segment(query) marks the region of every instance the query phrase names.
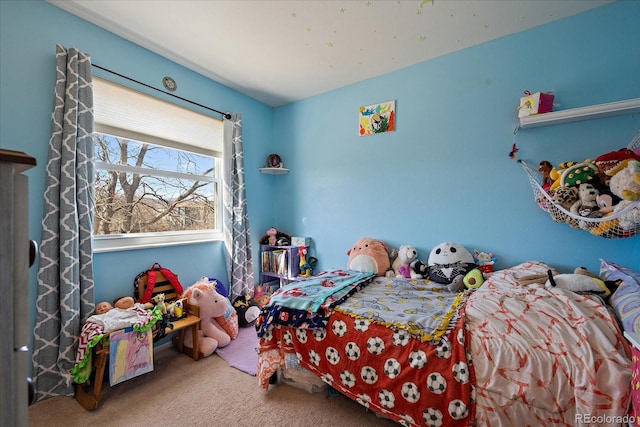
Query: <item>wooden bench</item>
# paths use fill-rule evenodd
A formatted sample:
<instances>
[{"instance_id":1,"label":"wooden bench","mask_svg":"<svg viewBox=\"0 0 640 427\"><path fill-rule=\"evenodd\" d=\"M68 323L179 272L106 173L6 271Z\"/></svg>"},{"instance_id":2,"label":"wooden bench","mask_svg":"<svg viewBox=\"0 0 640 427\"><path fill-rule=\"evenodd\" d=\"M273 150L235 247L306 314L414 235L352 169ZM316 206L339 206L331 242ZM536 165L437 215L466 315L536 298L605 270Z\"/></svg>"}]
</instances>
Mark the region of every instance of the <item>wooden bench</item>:
<instances>
[{"instance_id":1,"label":"wooden bench","mask_svg":"<svg viewBox=\"0 0 640 427\"><path fill-rule=\"evenodd\" d=\"M83 384L77 384L75 398L82 407L90 411L95 410L98 406L110 349L108 336L93 347L92 362L95 370L93 384L89 381ZM187 316L172 322L170 326L165 327L164 336L178 331L178 337L174 342L179 352L189 354L195 361L199 360L201 354L199 350L199 334L200 326L199 307L184 303ZM169 303L180 297L162 273L157 272L156 283L152 294L165 293L165 300ZM192 326L193 350L183 347L185 329ZM138 298L142 297L146 289L146 278L139 280Z\"/></svg>"}]
</instances>

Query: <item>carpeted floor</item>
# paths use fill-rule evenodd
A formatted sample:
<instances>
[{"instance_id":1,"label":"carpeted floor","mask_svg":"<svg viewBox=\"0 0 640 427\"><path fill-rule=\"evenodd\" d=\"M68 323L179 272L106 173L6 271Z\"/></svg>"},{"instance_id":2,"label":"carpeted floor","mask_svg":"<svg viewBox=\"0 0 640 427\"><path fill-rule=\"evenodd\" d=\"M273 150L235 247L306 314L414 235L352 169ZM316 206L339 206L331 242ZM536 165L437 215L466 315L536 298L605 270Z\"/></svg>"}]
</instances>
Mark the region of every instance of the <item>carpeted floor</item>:
<instances>
[{"instance_id":1,"label":"carpeted floor","mask_svg":"<svg viewBox=\"0 0 640 427\"><path fill-rule=\"evenodd\" d=\"M200 427L315 426L321 427L356 426L395 426L393 422L377 417L374 413L345 397L330 397L318 394L311 394L286 384L276 386L267 391L258 386L256 377L231 367L216 354L195 362L186 355L179 354L171 347L156 351L154 358L154 371L124 382L111 388L108 384L104 387L100 404L95 411L87 411L78 404L73 397L57 397L37 402L29 408L29 427L132 426L151 427L181 425Z\"/></svg>"}]
</instances>

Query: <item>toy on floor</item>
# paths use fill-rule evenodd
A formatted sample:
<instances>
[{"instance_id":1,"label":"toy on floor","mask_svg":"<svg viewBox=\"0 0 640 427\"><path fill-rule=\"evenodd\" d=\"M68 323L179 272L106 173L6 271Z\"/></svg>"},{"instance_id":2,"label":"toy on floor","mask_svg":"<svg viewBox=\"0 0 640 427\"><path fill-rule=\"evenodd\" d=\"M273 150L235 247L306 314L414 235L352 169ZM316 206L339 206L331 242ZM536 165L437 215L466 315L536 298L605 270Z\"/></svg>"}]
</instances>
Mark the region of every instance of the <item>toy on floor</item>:
<instances>
[{"instance_id":1,"label":"toy on floor","mask_svg":"<svg viewBox=\"0 0 640 427\"><path fill-rule=\"evenodd\" d=\"M238 322L240 327L245 327L253 324L258 317L260 313L260 306L248 295L241 295L236 298L233 302L233 306L236 311L238 318Z\"/></svg>"},{"instance_id":2,"label":"toy on floor","mask_svg":"<svg viewBox=\"0 0 640 427\"><path fill-rule=\"evenodd\" d=\"M185 290L182 296L189 304L199 307L200 319L200 329L199 348L204 357L211 355L218 347L223 347L229 344L231 340L237 338L238 332L238 316L230 301L216 291L215 284L211 283L207 280L201 280ZM193 341L191 333L184 333L184 345L188 348L193 348Z\"/></svg>"}]
</instances>

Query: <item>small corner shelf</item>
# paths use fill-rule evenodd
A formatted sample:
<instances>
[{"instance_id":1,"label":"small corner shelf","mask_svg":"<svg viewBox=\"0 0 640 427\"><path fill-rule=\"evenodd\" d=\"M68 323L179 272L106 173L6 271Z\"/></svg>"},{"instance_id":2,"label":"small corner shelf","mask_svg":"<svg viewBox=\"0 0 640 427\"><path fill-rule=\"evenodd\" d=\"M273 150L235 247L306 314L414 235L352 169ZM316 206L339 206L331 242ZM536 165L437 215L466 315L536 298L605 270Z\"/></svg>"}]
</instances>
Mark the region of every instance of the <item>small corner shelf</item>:
<instances>
[{"instance_id":1,"label":"small corner shelf","mask_svg":"<svg viewBox=\"0 0 640 427\"><path fill-rule=\"evenodd\" d=\"M640 98L626 100L565 110L556 111L519 118L519 127L520 129L554 125L591 119L602 118L612 116L636 113L640 112Z\"/></svg>"},{"instance_id":2,"label":"small corner shelf","mask_svg":"<svg viewBox=\"0 0 640 427\"><path fill-rule=\"evenodd\" d=\"M259 169L261 173L273 175L278 175L287 174L289 171L289 169L278 167L279 168L267 167L263 167Z\"/></svg>"}]
</instances>

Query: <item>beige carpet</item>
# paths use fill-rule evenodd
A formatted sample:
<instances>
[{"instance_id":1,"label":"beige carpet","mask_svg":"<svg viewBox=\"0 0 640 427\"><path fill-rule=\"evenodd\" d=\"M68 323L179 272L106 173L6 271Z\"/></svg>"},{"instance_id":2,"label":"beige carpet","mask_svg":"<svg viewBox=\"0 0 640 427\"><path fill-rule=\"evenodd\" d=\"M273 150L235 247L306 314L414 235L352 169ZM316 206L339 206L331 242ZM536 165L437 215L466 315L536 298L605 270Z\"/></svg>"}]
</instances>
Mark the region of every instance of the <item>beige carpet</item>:
<instances>
[{"instance_id":1,"label":"beige carpet","mask_svg":"<svg viewBox=\"0 0 640 427\"><path fill-rule=\"evenodd\" d=\"M112 388L106 382L99 406L95 411L86 411L71 397L57 397L37 402L29 407L29 427L82 426L207 426L216 427L237 426L241 427L282 426L391 426L398 425L391 421L377 417L373 412L343 396L331 397L318 394L312 394L286 384L278 385L267 391L259 387L256 378L229 366L216 354L196 362L170 347L155 352L154 371L117 385Z\"/></svg>"}]
</instances>

